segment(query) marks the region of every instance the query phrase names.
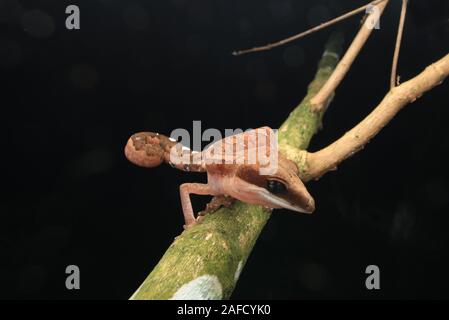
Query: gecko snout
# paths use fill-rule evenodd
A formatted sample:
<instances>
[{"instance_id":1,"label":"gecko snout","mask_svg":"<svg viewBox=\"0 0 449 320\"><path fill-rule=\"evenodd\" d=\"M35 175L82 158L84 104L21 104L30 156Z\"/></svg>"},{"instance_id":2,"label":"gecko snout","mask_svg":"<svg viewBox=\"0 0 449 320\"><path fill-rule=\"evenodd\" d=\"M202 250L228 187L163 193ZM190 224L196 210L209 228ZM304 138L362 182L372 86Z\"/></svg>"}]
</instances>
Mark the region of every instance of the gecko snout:
<instances>
[{"instance_id":1,"label":"gecko snout","mask_svg":"<svg viewBox=\"0 0 449 320\"><path fill-rule=\"evenodd\" d=\"M315 202L313 198L311 196L308 200L308 201L304 209L306 214L312 214L315 210Z\"/></svg>"}]
</instances>

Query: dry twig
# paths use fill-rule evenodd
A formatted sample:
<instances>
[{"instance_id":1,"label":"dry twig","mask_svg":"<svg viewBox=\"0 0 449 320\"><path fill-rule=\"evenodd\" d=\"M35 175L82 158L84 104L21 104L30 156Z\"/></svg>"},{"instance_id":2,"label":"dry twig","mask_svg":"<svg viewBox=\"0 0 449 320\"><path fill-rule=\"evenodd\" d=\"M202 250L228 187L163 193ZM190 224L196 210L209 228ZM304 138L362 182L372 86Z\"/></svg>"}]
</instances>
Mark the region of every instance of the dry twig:
<instances>
[{"instance_id":1,"label":"dry twig","mask_svg":"<svg viewBox=\"0 0 449 320\"><path fill-rule=\"evenodd\" d=\"M236 56L249 53L269 50L275 47L281 46L288 43L301 38L340 22L361 12L366 11L370 7L378 4L387 0L377 0L369 3L370 4L365 5L347 13L336 18L323 23L317 26L307 30L303 32L281 40L276 42L261 46L248 49L234 51L232 54Z\"/></svg>"},{"instance_id":2,"label":"dry twig","mask_svg":"<svg viewBox=\"0 0 449 320\"><path fill-rule=\"evenodd\" d=\"M398 28L396 41L394 54L391 73L390 86L391 89L398 85L399 83L397 75L397 69L402 39L405 21L405 16L406 18L408 0L402 0L402 5L400 19Z\"/></svg>"}]
</instances>

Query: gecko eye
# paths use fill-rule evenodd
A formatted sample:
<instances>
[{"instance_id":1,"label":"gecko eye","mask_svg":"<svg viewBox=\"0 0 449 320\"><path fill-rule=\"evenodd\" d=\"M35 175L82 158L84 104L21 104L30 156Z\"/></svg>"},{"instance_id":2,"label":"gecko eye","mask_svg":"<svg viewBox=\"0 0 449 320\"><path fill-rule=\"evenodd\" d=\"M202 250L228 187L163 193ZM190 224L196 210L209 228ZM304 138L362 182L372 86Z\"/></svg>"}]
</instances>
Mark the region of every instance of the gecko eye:
<instances>
[{"instance_id":1,"label":"gecko eye","mask_svg":"<svg viewBox=\"0 0 449 320\"><path fill-rule=\"evenodd\" d=\"M268 180L267 183L267 190L274 194L280 194L285 193L287 189L285 185L281 182L276 180Z\"/></svg>"}]
</instances>

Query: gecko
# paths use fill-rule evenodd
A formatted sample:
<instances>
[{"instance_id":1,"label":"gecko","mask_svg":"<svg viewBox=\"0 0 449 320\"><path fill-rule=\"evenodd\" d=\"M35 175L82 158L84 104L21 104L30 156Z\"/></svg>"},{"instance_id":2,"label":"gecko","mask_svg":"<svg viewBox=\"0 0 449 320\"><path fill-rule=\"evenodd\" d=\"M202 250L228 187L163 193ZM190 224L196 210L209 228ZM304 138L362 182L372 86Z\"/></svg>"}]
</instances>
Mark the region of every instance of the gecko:
<instances>
[{"instance_id":1,"label":"gecko","mask_svg":"<svg viewBox=\"0 0 449 320\"><path fill-rule=\"evenodd\" d=\"M200 172L207 173L207 183L186 183L179 185L181 204L185 222L184 229L190 228L201 219L202 215L195 217L190 198L190 194L215 196L208 208L216 207L228 203L229 198L236 199L249 204L261 205L271 209L283 208L302 213L312 213L315 209L315 202L298 175L298 168L295 163L284 156L265 139L259 137L256 144L250 140L255 136L268 137L272 130L268 127L262 127L221 139L215 142L201 152L193 151L177 142L178 141L161 134L152 132L142 132L132 135L128 140L125 147L125 155L127 159L136 165L149 168L157 166L164 162L169 164L178 169L188 172ZM262 174L261 168L267 165L258 156L250 161L249 153L265 146L264 152L269 155L273 152L277 152L276 167L268 174ZM232 152L218 152L216 151L232 150Z\"/></svg>"}]
</instances>

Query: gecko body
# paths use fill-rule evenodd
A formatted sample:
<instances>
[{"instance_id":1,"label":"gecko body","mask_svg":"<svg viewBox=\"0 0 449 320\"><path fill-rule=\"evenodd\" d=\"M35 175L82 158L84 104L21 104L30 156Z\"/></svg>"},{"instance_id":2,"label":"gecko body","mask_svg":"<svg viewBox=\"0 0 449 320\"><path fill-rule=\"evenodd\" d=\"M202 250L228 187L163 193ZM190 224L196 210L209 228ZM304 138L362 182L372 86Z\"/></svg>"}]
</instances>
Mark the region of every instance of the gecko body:
<instances>
[{"instance_id":1,"label":"gecko body","mask_svg":"<svg viewBox=\"0 0 449 320\"><path fill-rule=\"evenodd\" d=\"M191 172L207 172L208 184L194 183L185 183L180 186L181 201L186 227L194 225L199 218L195 217L190 198L190 194L221 196L231 197L250 204L262 205L269 208L284 208L298 212L311 213L315 210L315 202L298 175L298 169L295 163L285 158L277 149L277 145L270 142L273 130L268 127L263 127L232 136L227 137L214 143L201 152L195 152L182 145L175 140L160 134L149 132L135 133L128 141L125 148L125 155L134 164L145 167L155 167L165 162L181 170ZM274 163L274 167L268 168Z\"/></svg>"}]
</instances>

